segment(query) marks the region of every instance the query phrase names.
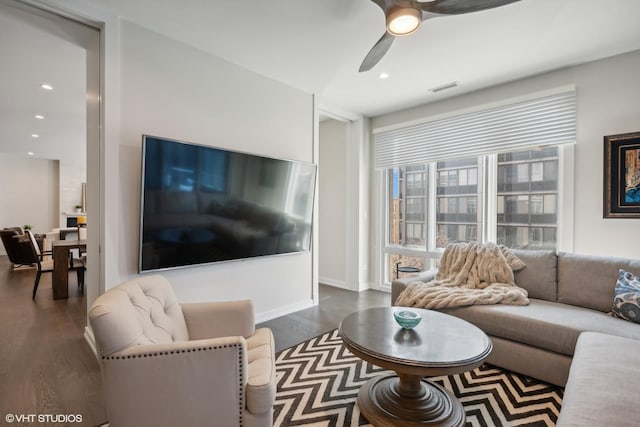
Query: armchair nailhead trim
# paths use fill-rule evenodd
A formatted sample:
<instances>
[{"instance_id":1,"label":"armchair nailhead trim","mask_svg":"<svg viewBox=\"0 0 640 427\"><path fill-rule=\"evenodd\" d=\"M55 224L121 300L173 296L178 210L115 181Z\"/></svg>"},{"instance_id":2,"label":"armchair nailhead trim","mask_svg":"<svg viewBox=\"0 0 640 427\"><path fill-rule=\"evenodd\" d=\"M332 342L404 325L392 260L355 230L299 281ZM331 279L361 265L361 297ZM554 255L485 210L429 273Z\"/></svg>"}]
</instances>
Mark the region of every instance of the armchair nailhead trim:
<instances>
[{"instance_id":1,"label":"armchair nailhead trim","mask_svg":"<svg viewBox=\"0 0 640 427\"><path fill-rule=\"evenodd\" d=\"M119 360L140 358L158 356L192 352L201 351L214 350L226 348L235 348L242 346L239 344L224 344L226 345L204 347L198 348L186 349L161 352L147 353L134 355L120 356L101 356L102 360Z\"/></svg>"},{"instance_id":2,"label":"armchair nailhead trim","mask_svg":"<svg viewBox=\"0 0 640 427\"><path fill-rule=\"evenodd\" d=\"M135 355L119 356L101 356L102 360L120 360L142 358L159 356L200 351L214 350L226 348L242 348L242 344L227 344L223 345L188 349L176 350L161 352L147 353ZM243 419L243 414L244 408L242 403L244 393L242 364L243 360L243 355L240 350L238 353L239 391L239 415L240 426L244 426Z\"/></svg>"},{"instance_id":3,"label":"armchair nailhead trim","mask_svg":"<svg viewBox=\"0 0 640 427\"><path fill-rule=\"evenodd\" d=\"M244 426L243 421L243 417L242 417L244 409L243 400L243 394L244 390L243 383L243 373L242 366L243 356L242 352L238 352L238 361L239 383L239 403L240 401L239 408L239 423L240 427Z\"/></svg>"}]
</instances>

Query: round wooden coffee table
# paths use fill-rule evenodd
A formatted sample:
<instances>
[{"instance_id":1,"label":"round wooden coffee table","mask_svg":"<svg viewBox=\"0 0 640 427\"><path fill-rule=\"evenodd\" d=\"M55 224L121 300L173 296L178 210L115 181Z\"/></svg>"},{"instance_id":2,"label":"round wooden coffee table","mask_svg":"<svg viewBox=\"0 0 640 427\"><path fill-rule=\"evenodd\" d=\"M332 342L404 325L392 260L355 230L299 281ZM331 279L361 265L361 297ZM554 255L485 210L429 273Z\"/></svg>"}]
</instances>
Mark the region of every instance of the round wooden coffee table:
<instances>
[{"instance_id":1,"label":"round wooden coffee table","mask_svg":"<svg viewBox=\"0 0 640 427\"><path fill-rule=\"evenodd\" d=\"M461 319L435 311L402 307L380 307L353 313L344 319L339 326L339 333L345 345L353 354L370 363L396 372L396 374L378 376L369 380L360 389L357 402L363 416L375 426L464 426L465 414L462 405L453 394L443 387L423 378L460 373L471 370L481 365L491 352L492 344L487 335L477 327ZM394 320L393 312L402 310L414 311L422 315L422 321L412 330L402 329Z\"/></svg>"}]
</instances>

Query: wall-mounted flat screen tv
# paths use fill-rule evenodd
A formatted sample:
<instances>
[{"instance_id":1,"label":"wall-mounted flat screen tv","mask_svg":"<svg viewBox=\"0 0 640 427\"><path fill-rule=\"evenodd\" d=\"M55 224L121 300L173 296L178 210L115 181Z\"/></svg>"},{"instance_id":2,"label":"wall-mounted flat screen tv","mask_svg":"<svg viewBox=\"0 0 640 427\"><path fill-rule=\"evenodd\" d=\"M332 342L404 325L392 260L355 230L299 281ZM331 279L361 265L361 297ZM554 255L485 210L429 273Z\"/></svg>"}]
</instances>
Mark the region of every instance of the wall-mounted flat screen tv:
<instances>
[{"instance_id":1,"label":"wall-mounted flat screen tv","mask_svg":"<svg viewBox=\"0 0 640 427\"><path fill-rule=\"evenodd\" d=\"M271 158L223 149L182 142L143 134L139 268L140 272L256 257L310 251L316 166L308 163Z\"/></svg>"}]
</instances>

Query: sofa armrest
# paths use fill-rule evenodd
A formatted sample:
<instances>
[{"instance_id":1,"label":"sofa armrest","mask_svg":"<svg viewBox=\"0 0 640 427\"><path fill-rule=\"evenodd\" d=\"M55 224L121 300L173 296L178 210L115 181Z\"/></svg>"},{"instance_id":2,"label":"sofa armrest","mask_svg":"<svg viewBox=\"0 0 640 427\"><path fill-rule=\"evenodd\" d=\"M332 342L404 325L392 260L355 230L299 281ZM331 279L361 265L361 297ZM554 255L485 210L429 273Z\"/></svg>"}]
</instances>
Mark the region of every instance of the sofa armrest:
<instances>
[{"instance_id":1,"label":"sofa armrest","mask_svg":"<svg viewBox=\"0 0 640 427\"><path fill-rule=\"evenodd\" d=\"M391 298L391 306L395 305L395 302L402 291L407 287L409 283L417 281L428 282L435 279L437 269L433 269L424 271L417 274L397 279L392 281Z\"/></svg>"},{"instance_id":2,"label":"sofa armrest","mask_svg":"<svg viewBox=\"0 0 640 427\"><path fill-rule=\"evenodd\" d=\"M237 301L212 302L192 303L181 303L183 313L189 334L190 340L195 340L228 336L242 336L246 338L254 334L255 330L255 321L253 305L250 300L241 300Z\"/></svg>"},{"instance_id":3,"label":"sofa armrest","mask_svg":"<svg viewBox=\"0 0 640 427\"><path fill-rule=\"evenodd\" d=\"M208 425L215 419L217 425L238 425L245 408L245 391L247 380L247 365L246 340L241 336L194 341L183 341L166 344L134 346L101 359L109 423L114 426L137 425Z\"/></svg>"},{"instance_id":4,"label":"sofa armrest","mask_svg":"<svg viewBox=\"0 0 640 427\"><path fill-rule=\"evenodd\" d=\"M269 328L259 328L254 335L246 340L248 352L248 378L246 394L247 410L253 414L262 414L273 410L273 406L277 387L277 380L275 362L275 347L273 335Z\"/></svg>"}]
</instances>

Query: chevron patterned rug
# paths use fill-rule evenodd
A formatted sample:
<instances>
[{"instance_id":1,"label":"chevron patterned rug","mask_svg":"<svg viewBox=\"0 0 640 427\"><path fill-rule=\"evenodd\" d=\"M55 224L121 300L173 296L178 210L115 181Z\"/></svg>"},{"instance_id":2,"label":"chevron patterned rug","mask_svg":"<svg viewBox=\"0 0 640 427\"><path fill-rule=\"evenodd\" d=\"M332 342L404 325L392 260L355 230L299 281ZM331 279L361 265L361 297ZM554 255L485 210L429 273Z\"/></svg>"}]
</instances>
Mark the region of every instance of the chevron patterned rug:
<instances>
[{"instance_id":1,"label":"chevron patterned rug","mask_svg":"<svg viewBox=\"0 0 640 427\"><path fill-rule=\"evenodd\" d=\"M361 416L355 403L360 386L372 377L386 371L363 361L353 355L343 346L336 329L278 353L276 363L278 381L274 415L274 426L369 426L368 422ZM563 389L486 364L465 374L430 378L455 394L464 406L467 418L467 427L474 426L498 427L503 426L554 426L562 403Z\"/></svg>"}]
</instances>

